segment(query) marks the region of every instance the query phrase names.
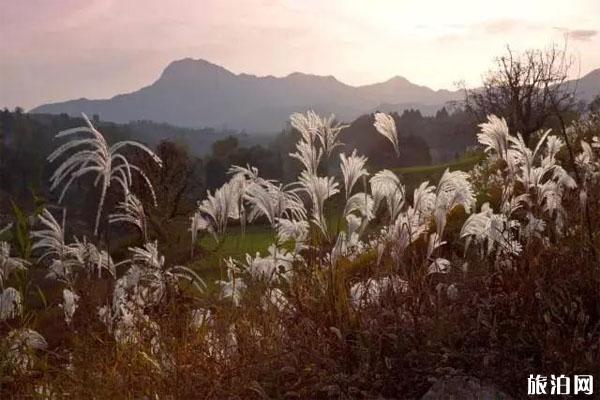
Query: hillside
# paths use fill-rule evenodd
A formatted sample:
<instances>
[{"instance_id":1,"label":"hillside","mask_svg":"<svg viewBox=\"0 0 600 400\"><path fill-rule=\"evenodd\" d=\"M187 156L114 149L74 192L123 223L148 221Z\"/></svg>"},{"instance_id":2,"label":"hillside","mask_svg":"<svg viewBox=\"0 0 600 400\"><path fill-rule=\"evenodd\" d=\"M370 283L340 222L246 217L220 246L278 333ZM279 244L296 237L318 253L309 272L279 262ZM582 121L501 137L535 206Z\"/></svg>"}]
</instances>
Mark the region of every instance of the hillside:
<instances>
[{"instance_id":1,"label":"hillside","mask_svg":"<svg viewBox=\"0 0 600 400\"><path fill-rule=\"evenodd\" d=\"M30 111L34 113L67 114L77 117L82 111L90 115L98 114L102 120L124 123L136 120L147 120L187 127L210 127L214 128L244 130L250 133L274 133L282 129L291 113L312 109L322 114L335 113L340 120L351 121L364 113L379 110L386 112L401 112L407 109L415 109L426 115L432 115L448 102L462 99L462 91L435 90L412 83L404 77L396 76L384 82L354 87L339 81L333 76L310 75L296 72L283 77L266 76L262 77L246 74L235 74L224 68L201 59L187 58L173 62L166 67L157 81L132 93L120 94L108 99L92 100L84 98L62 102L42 105ZM596 69L581 78L577 84L578 98L587 103L600 93L600 69Z\"/></svg>"},{"instance_id":2,"label":"hillside","mask_svg":"<svg viewBox=\"0 0 600 400\"><path fill-rule=\"evenodd\" d=\"M593 100L596 96L600 95L600 68L597 68L589 73L582 77L578 83L577 89L578 97L585 102L589 102Z\"/></svg>"},{"instance_id":3,"label":"hillside","mask_svg":"<svg viewBox=\"0 0 600 400\"><path fill-rule=\"evenodd\" d=\"M57 103L42 105L30 111L36 113L65 113L76 116L82 111L90 115L99 114L101 119L117 122L127 122L133 120L150 120L191 127L226 127L230 129L243 129L249 132L275 132L281 129L292 112L312 109L321 113L335 113L340 119L349 121L370 110L376 109L383 104L401 105L396 111L401 111L405 108L421 109L423 113L429 114L442 107L445 102L460 98L460 93L443 90L435 91L427 87L414 84L401 77L395 77L385 82L356 87L340 82L332 76L322 76L294 73L281 78L271 76L261 77L245 74L235 74L222 67L206 61L187 58L173 62L167 66L157 81L150 85L132 93L117 95L110 99L98 100L80 99ZM402 107L402 103L411 107Z\"/></svg>"}]
</instances>

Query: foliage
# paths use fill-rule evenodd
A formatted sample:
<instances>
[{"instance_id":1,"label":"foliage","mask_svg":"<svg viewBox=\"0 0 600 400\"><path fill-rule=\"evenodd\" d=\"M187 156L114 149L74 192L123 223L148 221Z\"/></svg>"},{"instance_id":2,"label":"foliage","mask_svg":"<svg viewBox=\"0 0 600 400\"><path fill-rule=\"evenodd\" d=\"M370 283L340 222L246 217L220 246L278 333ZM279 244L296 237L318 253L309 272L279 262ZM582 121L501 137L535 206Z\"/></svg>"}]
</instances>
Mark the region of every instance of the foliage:
<instances>
[{"instance_id":1,"label":"foliage","mask_svg":"<svg viewBox=\"0 0 600 400\"><path fill-rule=\"evenodd\" d=\"M97 210L94 228L94 233L97 234L100 222L100 218L107 192L113 182L119 185L127 201L132 183L132 171L139 174L151 192L155 202L154 190L145 173L137 166L130 163L120 150L127 146L133 146L144 151L154 160L157 165L162 166L162 161L147 147L137 142L131 141L121 141L109 146L102 134L96 130L87 117L83 114L87 126L74 128L60 132L55 136L59 138L79 134L88 134L89 138L73 139L59 147L48 156L48 161L52 163L74 149L78 150L64 160L56 169L50 179L51 183L51 190L57 189L60 185L64 184L58 201L61 202L67 190L75 180L89 173L95 174L94 186L100 183L101 192Z\"/></svg>"},{"instance_id":2,"label":"foliage","mask_svg":"<svg viewBox=\"0 0 600 400\"><path fill-rule=\"evenodd\" d=\"M489 115L493 114L506 119L512 131L519 131L528 143L530 135L548 125L556 116L561 114L567 117L575 111L575 101L576 83L567 81L574 61L565 50L553 46L544 50L528 50L517 54L508 47L505 55L497 58L495 69L490 71L484 79L483 88L465 89L466 95L465 105L468 112L476 116L477 120L482 120Z\"/></svg>"},{"instance_id":3,"label":"foliage","mask_svg":"<svg viewBox=\"0 0 600 400\"><path fill-rule=\"evenodd\" d=\"M232 166L221 187L210 189L185 219L187 266L164 255L178 245L147 226L153 196L132 197L127 157L114 166L109 160L121 146L111 147L90 123L92 150L77 154L53 176L62 177L74 165L93 166L105 184L114 178L123 188L122 202L105 203L115 229L121 222L139 228L142 243L129 245L122 254L102 242L68 237L66 216L61 223L46 208L38 218L40 227L31 233L32 250L38 257L31 269L42 269L60 290L46 309L33 310L35 318L22 318L20 292L3 288L1 309L4 320L0 367L10 379L0 382L2 392L26 396L38 393L77 397L342 398L420 397L432 381L455 370L492 380L517 397L529 373L588 374L600 362L598 296L597 231L590 232L592 240L581 240L586 230L582 210L586 205L595 221L599 216L600 124L591 117L570 126L568 134L577 145L578 182L562 161L566 142L549 131L538 132L533 149L501 117L489 116L477 133L483 159L468 172L449 168L433 171L437 179L410 185L390 169L372 170L365 155L341 147L342 129L333 116L323 118L311 112L291 116L299 137L289 152L300 171L290 185L261 175L260 169L248 165ZM400 125L391 115L376 114L372 133L387 143L396 158L401 154ZM3 272L27 268L26 263L3 244L0 262ZM231 154L237 146L231 141L217 145L215 155ZM57 154L84 143L76 139L60 147ZM464 167L482 158L478 154L456 164ZM252 241L262 251L243 255ZM160 180L158 168L146 177ZM185 183L185 165L172 169L181 172Z\"/></svg>"}]
</instances>

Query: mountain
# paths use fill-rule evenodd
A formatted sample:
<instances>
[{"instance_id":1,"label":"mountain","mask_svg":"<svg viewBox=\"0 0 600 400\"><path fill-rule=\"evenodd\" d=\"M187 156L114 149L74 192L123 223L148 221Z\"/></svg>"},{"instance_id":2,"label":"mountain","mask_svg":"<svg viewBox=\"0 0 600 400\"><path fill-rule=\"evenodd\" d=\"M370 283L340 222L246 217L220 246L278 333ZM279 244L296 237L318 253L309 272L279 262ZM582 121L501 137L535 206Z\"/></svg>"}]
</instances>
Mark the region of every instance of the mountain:
<instances>
[{"instance_id":1,"label":"mountain","mask_svg":"<svg viewBox=\"0 0 600 400\"><path fill-rule=\"evenodd\" d=\"M291 113L311 109L324 114L335 113L340 120L351 121L364 113L378 110L390 112L412 108L430 116L448 102L461 99L463 94L459 91L435 90L414 84L402 77L396 76L384 82L354 87L341 82L332 76L319 76L296 72L284 77L259 77L247 74L235 74L222 67L201 59L187 58L173 62L166 67L157 81L137 91L102 100L80 99L44 105L34 108L31 113L65 113L77 117L82 111L89 115L97 114L104 120L122 123L137 120L149 120L187 127L210 127L243 130L253 133L267 133L280 131ZM580 79L578 83L578 97L585 102L591 101L600 91L600 69L596 69Z\"/></svg>"},{"instance_id":2,"label":"mountain","mask_svg":"<svg viewBox=\"0 0 600 400\"><path fill-rule=\"evenodd\" d=\"M577 84L577 94L579 99L587 103L591 102L595 97L600 95L600 68L597 68L589 73L582 77Z\"/></svg>"},{"instance_id":3,"label":"mountain","mask_svg":"<svg viewBox=\"0 0 600 400\"><path fill-rule=\"evenodd\" d=\"M296 72L282 78L270 76L261 77L245 74L235 74L222 67L206 61L187 58L170 63L156 82L135 92L115 96L109 99L98 100L80 99L43 105L32 109L31 113L41 113L79 115L82 111L89 115L98 114L101 119L121 123L136 120L150 120L189 127L212 127L245 130L249 132L277 132L284 126L291 113L311 109L321 113L335 113L340 120L350 121L365 112L383 107L408 106L419 109L428 114L442 107L445 102L460 98L460 93L443 90L435 91L424 86L416 85L401 77L395 77L385 82L356 87L345 84L330 76L310 75Z\"/></svg>"}]
</instances>

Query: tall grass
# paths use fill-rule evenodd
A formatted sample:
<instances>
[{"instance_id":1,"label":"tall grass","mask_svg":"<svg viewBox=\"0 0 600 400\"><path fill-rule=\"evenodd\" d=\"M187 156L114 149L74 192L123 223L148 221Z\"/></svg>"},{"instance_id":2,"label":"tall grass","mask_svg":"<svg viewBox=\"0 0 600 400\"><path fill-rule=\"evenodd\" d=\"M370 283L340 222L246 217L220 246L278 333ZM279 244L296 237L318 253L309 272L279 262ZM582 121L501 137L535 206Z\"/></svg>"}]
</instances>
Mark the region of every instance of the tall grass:
<instances>
[{"instance_id":1,"label":"tall grass","mask_svg":"<svg viewBox=\"0 0 600 400\"><path fill-rule=\"evenodd\" d=\"M509 132L506 122L491 115L477 134L483 155L437 169L368 171L368 160L356 152L340 156L342 177L328 174L326 164L338 142L339 124L311 112L291 116L292 125L302 133L293 157L304 167L294 184L286 186L260 177L260 171L248 166L234 167L228 182L199 202L188 230L192 249L188 265L176 265L163 255L175 244L155 241L144 220L144 204L130 195L128 165L121 157L117 175L107 172L109 158L103 157L103 185L118 175L125 197L110 222L136 225L146 242L113 258L103 242L67 237L68 219L60 222L45 209L33 234L34 263L16 257L6 243L0 254L2 345L0 351L1 391L16 396L95 398L419 398L434 380L457 372L491 380L517 397L530 373L591 374L600 363L600 269L591 256L597 251L597 231L587 232L582 211L585 206L598 221L600 122L593 116L570 127L569 135L580 144L576 162L584 178L576 182L563 164L565 142L550 132L541 132L533 150L527 147L518 133ZM111 148L91 124L85 131L95 134L93 141L74 139L60 148L61 155L80 145L92 146L66 158L71 161L55 176L66 177L71 165L87 166ZM10 286L29 268L46 270L61 289L63 296ZM398 152L396 128L391 117L378 113L374 126ZM427 173L430 181L407 183L406 176ZM45 306L29 307L33 296L43 297ZM476 163L468 173L460 169Z\"/></svg>"}]
</instances>

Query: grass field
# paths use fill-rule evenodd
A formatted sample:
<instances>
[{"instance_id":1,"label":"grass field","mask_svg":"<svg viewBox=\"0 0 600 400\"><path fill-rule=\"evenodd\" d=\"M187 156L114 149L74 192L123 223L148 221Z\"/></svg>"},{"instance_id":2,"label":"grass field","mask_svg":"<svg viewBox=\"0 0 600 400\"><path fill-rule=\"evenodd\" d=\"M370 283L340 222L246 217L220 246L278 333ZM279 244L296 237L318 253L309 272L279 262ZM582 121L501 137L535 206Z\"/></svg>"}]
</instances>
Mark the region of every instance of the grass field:
<instances>
[{"instance_id":1,"label":"grass field","mask_svg":"<svg viewBox=\"0 0 600 400\"><path fill-rule=\"evenodd\" d=\"M265 224L247 225L244 236L239 226L230 226L227 230L224 240L219 244L208 233L199 240L199 257L189 266L196 270L208 283L220 278L221 270L219 266L223 259L230 257L237 259L241 258L247 253L253 255L257 252L264 254L275 239L274 233L269 225ZM449 163L424 166L415 166L395 169L392 171L399 175L410 194L416 185L426 180L435 185L447 167L451 170L469 170L483 158L481 154L464 157ZM329 226L335 230L339 219L332 215L329 219Z\"/></svg>"},{"instance_id":2,"label":"grass field","mask_svg":"<svg viewBox=\"0 0 600 400\"><path fill-rule=\"evenodd\" d=\"M253 255L259 252L263 255L275 239L274 233L268 224L262 223L246 226L244 235L239 224L228 227L225 238L218 244L211 235L207 234L200 238L196 252L195 260L188 265L196 271L209 283L221 278L221 268L222 260L229 257L240 259L247 253ZM423 166L415 166L393 169L393 171L401 177L401 181L407 187L407 193L411 194L415 186L426 180L434 184L438 181L445 169L456 170L468 170L482 159L482 155L471 155L449 163ZM328 225L334 234L339 226L339 215L330 215ZM12 231L6 231L2 236L3 241L9 239Z\"/></svg>"},{"instance_id":3,"label":"grass field","mask_svg":"<svg viewBox=\"0 0 600 400\"><path fill-rule=\"evenodd\" d=\"M190 266L195 270L208 282L221 278L221 272L219 266L223 259L228 257L237 258L243 257L247 253L254 255L256 252L265 253L270 245L274 240L274 234L270 226L265 224L247 225L243 235L241 226L232 226L228 228L224 238L219 244L211 235L207 234L199 239L199 250L200 254L197 260L193 262Z\"/></svg>"},{"instance_id":4,"label":"grass field","mask_svg":"<svg viewBox=\"0 0 600 400\"><path fill-rule=\"evenodd\" d=\"M443 173L447 168L451 171L459 170L468 171L480 161L484 158L483 154L476 154L462 157L457 160L447 163L432 165L397 168L392 170L401 177L401 181L406 187L408 193L412 192L415 187L424 181L428 181L432 184L436 184Z\"/></svg>"}]
</instances>

